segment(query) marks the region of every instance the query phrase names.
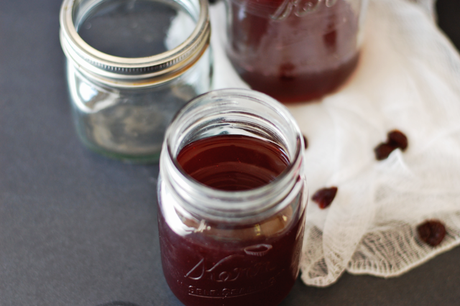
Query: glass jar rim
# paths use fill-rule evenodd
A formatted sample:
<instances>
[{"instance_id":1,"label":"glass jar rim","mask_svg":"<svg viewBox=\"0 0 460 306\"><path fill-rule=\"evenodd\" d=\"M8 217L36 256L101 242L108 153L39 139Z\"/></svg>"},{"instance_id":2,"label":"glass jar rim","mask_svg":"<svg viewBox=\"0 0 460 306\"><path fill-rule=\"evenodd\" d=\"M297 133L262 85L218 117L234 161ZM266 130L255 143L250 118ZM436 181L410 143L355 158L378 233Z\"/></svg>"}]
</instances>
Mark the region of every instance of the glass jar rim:
<instances>
[{"instance_id":1,"label":"glass jar rim","mask_svg":"<svg viewBox=\"0 0 460 306\"><path fill-rule=\"evenodd\" d=\"M243 216L255 215L272 208L285 200L287 196L297 184L297 177L303 177L303 137L297 124L287 108L279 102L265 94L250 89L235 89L231 88L211 91L195 98L180 109L167 129L162 151L163 157L159 160L165 160L167 171L163 170L160 163L160 170L163 175L176 182L175 188L187 205L187 210L198 210L200 214L202 209L206 209L208 215L230 218L234 217L239 218ZM249 99L258 103L274 111L287 122L294 133L295 149L291 154L289 165L272 181L267 184L257 188L241 191L227 191L215 189L200 183L187 174L176 160L176 154L171 144L171 135L177 127L179 119L198 103L207 99L213 100L213 96L223 100L232 98ZM200 207L195 207L192 202L198 202Z\"/></svg>"},{"instance_id":2,"label":"glass jar rim","mask_svg":"<svg viewBox=\"0 0 460 306\"><path fill-rule=\"evenodd\" d=\"M178 46L162 53L144 57L132 57L134 58L115 56L102 52L94 48L83 40L78 33L75 24L74 15L74 11L81 1L75 0L64 0L61 7L60 14L60 39L62 48L67 58L73 61L90 73L107 81L111 80L115 80L123 82L135 82L141 80L151 79L157 82L164 82L176 77L184 72L200 58L209 45L211 28L209 16L208 0L197 0L199 11L195 28L188 38ZM106 0L96 0L91 2L92 7ZM173 1L180 4L182 1ZM140 84L141 86L150 84Z\"/></svg>"}]
</instances>

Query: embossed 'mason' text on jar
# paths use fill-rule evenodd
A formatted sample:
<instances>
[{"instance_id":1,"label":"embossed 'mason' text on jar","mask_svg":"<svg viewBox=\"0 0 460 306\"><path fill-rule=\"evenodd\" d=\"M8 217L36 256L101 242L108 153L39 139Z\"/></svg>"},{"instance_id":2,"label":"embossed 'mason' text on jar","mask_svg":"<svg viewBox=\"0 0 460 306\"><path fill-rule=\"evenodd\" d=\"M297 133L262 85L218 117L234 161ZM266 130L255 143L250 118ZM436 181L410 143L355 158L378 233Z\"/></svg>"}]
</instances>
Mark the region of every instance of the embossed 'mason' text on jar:
<instances>
[{"instance_id":1,"label":"embossed 'mason' text on jar","mask_svg":"<svg viewBox=\"0 0 460 306\"><path fill-rule=\"evenodd\" d=\"M209 90L211 86L212 61L209 49L210 27L207 0L64 0L61 8L60 19L61 30L60 34L61 44L67 59L67 79L73 118L78 135L84 144L91 149L102 154L124 160L145 162L158 160L166 128L177 110L194 97Z\"/></svg>"},{"instance_id":2,"label":"embossed 'mason' text on jar","mask_svg":"<svg viewBox=\"0 0 460 306\"><path fill-rule=\"evenodd\" d=\"M299 259L303 240L306 198L303 158L303 138L295 121L285 107L267 95L250 90L236 89L228 89L209 92L196 98L181 109L166 132L164 145L160 159L160 173L158 185L158 220L163 271L168 284L174 294L187 306L233 306L262 306L278 305L290 291L299 273Z\"/></svg>"}]
</instances>

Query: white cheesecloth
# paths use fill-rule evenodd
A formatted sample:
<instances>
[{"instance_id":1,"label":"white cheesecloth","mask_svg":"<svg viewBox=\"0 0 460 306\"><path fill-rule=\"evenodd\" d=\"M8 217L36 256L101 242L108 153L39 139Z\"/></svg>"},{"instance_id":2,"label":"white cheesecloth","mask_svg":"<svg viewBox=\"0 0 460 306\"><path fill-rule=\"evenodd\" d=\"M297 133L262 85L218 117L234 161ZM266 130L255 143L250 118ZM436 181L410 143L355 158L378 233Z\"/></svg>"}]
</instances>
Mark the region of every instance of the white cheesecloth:
<instances>
[{"instance_id":1,"label":"white cheesecloth","mask_svg":"<svg viewBox=\"0 0 460 306\"><path fill-rule=\"evenodd\" d=\"M307 285L326 286L335 282L344 271L355 274L368 274L384 277L397 276L452 248L460 243L460 58L455 48L438 28L433 17L434 0L420 0L420 5L412 0L370 0L364 28L363 45L359 65L349 81L338 92L325 97L318 103L305 103L288 106L310 144L304 153L310 197L318 188L338 186L337 196L328 208L322 210L311 200L307 206L307 223L301 265L301 278ZM225 28L224 3L211 6L212 38L215 65L214 88L237 87L248 87L236 74L225 55L222 44ZM398 128L408 136L409 145L406 151L394 150L386 160L377 161L374 155L374 148L386 139L388 131ZM442 243L435 248L420 241L415 228L426 219L438 219L446 225L447 233Z\"/></svg>"}]
</instances>

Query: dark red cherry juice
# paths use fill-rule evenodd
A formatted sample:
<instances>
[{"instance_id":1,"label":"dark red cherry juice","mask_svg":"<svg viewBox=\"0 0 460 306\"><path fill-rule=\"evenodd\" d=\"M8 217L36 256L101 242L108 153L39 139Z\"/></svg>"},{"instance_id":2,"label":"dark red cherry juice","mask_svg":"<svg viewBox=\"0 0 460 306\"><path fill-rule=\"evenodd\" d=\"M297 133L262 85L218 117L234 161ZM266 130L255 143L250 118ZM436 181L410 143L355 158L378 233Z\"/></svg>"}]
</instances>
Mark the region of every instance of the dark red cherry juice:
<instances>
[{"instance_id":1,"label":"dark red cherry juice","mask_svg":"<svg viewBox=\"0 0 460 306\"><path fill-rule=\"evenodd\" d=\"M234 190L246 190L260 187L267 184L278 176L289 165L289 160L284 150L276 144L263 140L247 136L233 135L223 135L206 138L196 141L184 147L177 156L177 160L184 170L188 174L198 181L212 188L229 191Z\"/></svg>"},{"instance_id":2,"label":"dark red cherry juice","mask_svg":"<svg viewBox=\"0 0 460 306\"><path fill-rule=\"evenodd\" d=\"M173 293L187 306L205 306L209 305L228 306L262 306L278 305L290 291L298 275L298 266L303 236L304 213L298 204L302 197L300 193L293 198L292 203L280 212L254 224L244 224L240 225L208 222L205 229L191 231L186 234L179 234L173 230L174 226L167 223L161 209L159 213L159 227L163 269L166 280ZM190 176L210 187L230 191L240 191L259 187L267 184L274 179L288 166L289 162L284 150L276 144L246 136L222 135L196 141L183 148L177 157L177 161ZM181 220L186 224L193 221Z\"/></svg>"},{"instance_id":3,"label":"dark red cherry juice","mask_svg":"<svg viewBox=\"0 0 460 306\"><path fill-rule=\"evenodd\" d=\"M308 101L319 98L335 90L344 83L354 70L358 62L358 44L359 14L344 0L238 0L227 0L231 9L228 37L227 53L233 65L242 78L254 89L265 93L284 103ZM358 4L360 0L353 1Z\"/></svg>"}]
</instances>

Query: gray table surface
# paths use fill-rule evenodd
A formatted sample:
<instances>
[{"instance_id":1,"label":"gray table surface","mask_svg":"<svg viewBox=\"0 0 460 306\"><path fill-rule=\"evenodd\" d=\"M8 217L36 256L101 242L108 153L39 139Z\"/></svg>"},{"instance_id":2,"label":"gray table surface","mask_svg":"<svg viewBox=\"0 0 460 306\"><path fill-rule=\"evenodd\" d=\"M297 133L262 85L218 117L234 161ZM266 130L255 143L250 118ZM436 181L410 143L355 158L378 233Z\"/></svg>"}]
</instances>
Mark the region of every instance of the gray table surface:
<instances>
[{"instance_id":1,"label":"gray table surface","mask_svg":"<svg viewBox=\"0 0 460 306\"><path fill-rule=\"evenodd\" d=\"M156 220L156 181L159 166L132 165L110 160L90 152L83 148L76 137L71 121L64 74L64 57L58 41L60 0L0 0L0 305L117 305L112 301L125 301L124 305L181 305L166 285L161 268ZM282 305L460 305L460 248L456 248L397 278L386 279L364 276L343 275L337 283L327 288L307 287L299 280ZM453 0L438 0L439 24L459 47L460 41L460 2Z\"/></svg>"}]
</instances>

